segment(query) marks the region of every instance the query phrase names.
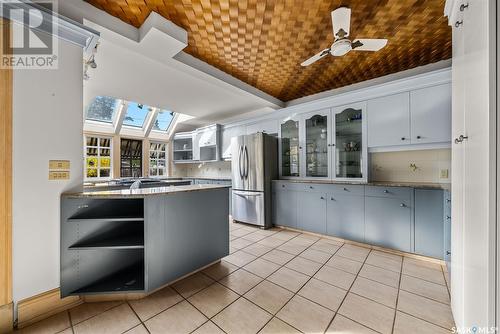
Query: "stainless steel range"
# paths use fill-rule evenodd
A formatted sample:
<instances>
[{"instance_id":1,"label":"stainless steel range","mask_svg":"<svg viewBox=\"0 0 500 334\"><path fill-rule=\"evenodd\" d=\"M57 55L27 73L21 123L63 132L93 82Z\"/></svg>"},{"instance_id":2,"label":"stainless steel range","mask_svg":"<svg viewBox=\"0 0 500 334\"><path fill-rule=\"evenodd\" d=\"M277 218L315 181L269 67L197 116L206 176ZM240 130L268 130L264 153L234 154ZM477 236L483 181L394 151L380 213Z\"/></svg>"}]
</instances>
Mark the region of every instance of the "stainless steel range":
<instances>
[{"instance_id":1,"label":"stainless steel range","mask_svg":"<svg viewBox=\"0 0 500 334\"><path fill-rule=\"evenodd\" d=\"M271 181L277 178L278 171L277 162L277 139L264 133L258 133L251 135L233 137L231 141L232 159L232 215L234 220L246 223L258 225L267 228L272 225L271 186Z\"/></svg>"}]
</instances>

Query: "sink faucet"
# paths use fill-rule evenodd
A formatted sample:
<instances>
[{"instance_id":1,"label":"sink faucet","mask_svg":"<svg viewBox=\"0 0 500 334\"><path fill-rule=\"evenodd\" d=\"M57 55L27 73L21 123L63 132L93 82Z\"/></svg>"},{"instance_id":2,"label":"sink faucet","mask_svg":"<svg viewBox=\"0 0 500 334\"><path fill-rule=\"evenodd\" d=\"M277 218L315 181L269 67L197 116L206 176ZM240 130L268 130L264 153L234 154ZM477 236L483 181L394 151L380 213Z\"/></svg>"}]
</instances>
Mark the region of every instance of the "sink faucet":
<instances>
[{"instance_id":1,"label":"sink faucet","mask_svg":"<svg viewBox=\"0 0 500 334\"><path fill-rule=\"evenodd\" d=\"M139 189L141 184L141 180L139 179L135 181L134 181L130 187L129 189L131 190L135 189Z\"/></svg>"}]
</instances>

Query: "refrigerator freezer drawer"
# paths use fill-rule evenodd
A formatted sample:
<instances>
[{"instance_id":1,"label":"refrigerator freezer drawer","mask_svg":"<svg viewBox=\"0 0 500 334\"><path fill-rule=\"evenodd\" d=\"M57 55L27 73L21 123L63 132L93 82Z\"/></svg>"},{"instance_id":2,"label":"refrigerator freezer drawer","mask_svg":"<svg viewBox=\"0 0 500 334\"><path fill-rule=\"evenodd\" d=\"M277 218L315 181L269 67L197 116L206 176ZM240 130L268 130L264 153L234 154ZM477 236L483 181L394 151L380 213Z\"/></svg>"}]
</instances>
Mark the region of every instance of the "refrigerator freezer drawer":
<instances>
[{"instance_id":1,"label":"refrigerator freezer drawer","mask_svg":"<svg viewBox=\"0 0 500 334\"><path fill-rule=\"evenodd\" d=\"M232 216L234 220L242 222L261 226L265 226L265 197L263 192L251 192L247 191L233 190L232 193Z\"/></svg>"}]
</instances>

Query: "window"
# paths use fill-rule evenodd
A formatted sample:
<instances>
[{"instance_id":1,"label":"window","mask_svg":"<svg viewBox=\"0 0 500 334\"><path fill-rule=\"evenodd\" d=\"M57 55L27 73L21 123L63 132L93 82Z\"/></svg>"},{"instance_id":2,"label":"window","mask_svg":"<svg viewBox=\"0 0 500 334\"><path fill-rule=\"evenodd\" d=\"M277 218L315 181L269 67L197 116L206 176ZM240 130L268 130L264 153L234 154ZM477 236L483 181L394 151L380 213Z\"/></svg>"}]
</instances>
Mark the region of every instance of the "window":
<instances>
[{"instance_id":1,"label":"window","mask_svg":"<svg viewBox=\"0 0 500 334\"><path fill-rule=\"evenodd\" d=\"M123 124L129 126L142 128L144 124L146 118L148 114L152 109L150 107L134 102L129 102L128 105L127 112L125 116Z\"/></svg>"},{"instance_id":2,"label":"window","mask_svg":"<svg viewBox=\"0 0 500 334\"><path fill-rule=\"evenodd\" d=\"M120 171L121 177L142 177L142 140L121 139L121 153L120 151L121 160Z\"/></svg>"},{"instance_id":3,"label":"window","mask_svg":"<svg viewBox=\"0 0 500 334\"><path fill-rule=\"evenodd\" d=\"M158 131L167 131L174 117L174 113L169 111L163 110L164 111L159 111L157 117L153 126L153 130Z\"/></svg>"},{"instance_id":4,"label":"window","mask_svg":"<svg viewBox=\"0 0 500 334\"><path fill-rule=\"evenodd\" d=\"M150 143L150 149L149 153L150 159L149 172L149 176L153 177L157 177L166 176L166 143Z\"/></svg>"},{"instance_id":5,"label":"window","mask_svg":"<svg viewBox=\"0 0 500 334\"><path fill-rule=\"evenodd\" d=\"M87 109L86 118L87 120L102 121L100 122L112 123L115 113L118 102L115 98L104 96L97 96Z\"/></svg>"},{"instance_id":6,"label":"window","mask_svg":"<svg viewBox=\"0 0 500 334\"><path fill-rule=\"evenodd\" d=\"M111 178L111 166L112 162L111 155L111 138L91 136L87 136L86 139L85 172L86 179L94 179Z\"/></svg>"}]
</instances>

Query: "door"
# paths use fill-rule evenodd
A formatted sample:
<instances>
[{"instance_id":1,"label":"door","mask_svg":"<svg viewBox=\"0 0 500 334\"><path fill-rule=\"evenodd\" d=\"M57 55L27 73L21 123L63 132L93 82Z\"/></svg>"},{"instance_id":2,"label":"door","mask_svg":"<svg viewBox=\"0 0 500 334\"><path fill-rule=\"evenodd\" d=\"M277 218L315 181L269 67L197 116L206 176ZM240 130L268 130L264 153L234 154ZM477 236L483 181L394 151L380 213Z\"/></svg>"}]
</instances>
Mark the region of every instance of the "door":
<instances>
[{"instance_id":1,"label":"door","mask_svg":"<svg viewBox=\"0 0 500 334\"><path fill-rule=\"evenodd\" d=\"M451 84L444 84L442 85L428 87L412 91L410 94L411 134L411 143L415 144L451 142Z\"/></svg>"},{"instance_id":2,"label":"door","mask_svg":"<svg viewBox=\"0 0 500 334\"><path fill-rule=\"evenodd\" d=\"M279 145L279 150L280 154L279 158L280 166L280 176L285 177L300 177L300 154L301 148L299 132L299 119L291 118L287 118L281 122L280 126Z\"/></svg>"},{"instance_id":3,"label":"door","mask_svg":"<svg viewBox=\"0 0 500 334\"><path fill-rule=\"evenodd\" d=\"M245 190L252 191L264 191L265 187L264 180L265 182L264 171L264 139L262 133L257 133L259 134L249 135L244 137L245 139L243 151L243 158L245 182L246 184Z\"/></svg>"},{"instance_id":4,"label":"door","mask_svg":"<svg viewBox=\"0 0 500 334\"><path fill-rule=\"evenodd\" d=\"M379 147L399 145L410 144L410 122L409 99L409 93L406 92L398 94L392 95L370 100L367 103L367 109L368 147Z\"/></svg>"},{"instance_id":5,"label":"door","mask_svg":"<svg viewBox=\"0 0 500 334\"><path fill-rule=\"evenodd\" d=\"M300 192L298 195L300 199L297 204L297 228L305 231L324 234L326 233L326 194L315 192Z\"/></svg>"},{"instance_id":6,"label":"door","mask_svg":"<svg viewBox=\"0 0 500 334\"><path fill-rule=\"evenodd\" d=\"M409 204L409 200L404 200L397 198L371 197L367 196L365 199L365 242L384 247L390 248L407 252L411 252L411 216L412 212Z\"/></svg>"},{"instance_id":7,"label":"door","mask_svg":"<svg viewBox=\"0 0 500 334\"><path fill-rule=\"evenodd\" d=\"M364 242L365 225L364 222L365 217L364 202L364 196L354 195L340 195L335 193L327 194L327 233L328 235L355 241Z\"/></svg>"},{"instance_id":8,"label":"door","mask_svg":"<svg viewBox=\"0 0 500 334\"><path fill-rule=\"evenodd\" d=\"M275 219L274 224L280 226L284 226L293 228L297 228L297 193L293 191L281 190L276 190L275 193L274 205L275 207Z\"/></svg>"},{"instance_id":9,"label":"door","mask_svg":"<svg viewBox=\"0 0 500 334\"><path fill-rule=\"evenodd\" d=\"M233 137L231 141L232 158L231 163L231 168L233 189L239 190L243 190L246 188L246 184L244 176L245 171L244 166L243 156L244 152L245 138L244 136L240 136L236 137Z\"/></svg>"},{"instance_id":10,"label":"door","mask_svg":"<svg viewBox=\"0 0 500 334\"><path fill-rule=\"evenodd\" d=\"M330 163L331 159L330 140L331 125L330 116L330 110L326 109L304 115L302 122L305 143L301 159L303 161L301 175L310 178L330 178Z\"/></svg>"},{"instance_id":11,"label":"door","mask_svg":"<svg viewBox=\"0 0 500 334\"><path fill-rule=\"evenodd\" d=\"M415 189L415 253L441 259L443 259L444 247L443 196L443 190L419 189Z\"/></svg>"},{"instance_id":12,"label":"door","mask_svg":"<svg viewBox=\"0 0 500 334\"><path fill-rule=\"evenodd\" d=\"M332 154L333 178L340 181L357 180L366 182L367 178L367 155L366 120L364 119L365 109L365 103L359 103L340 107L333 108L333 137L334 153Z\"/></svg>"}]
</instances>

